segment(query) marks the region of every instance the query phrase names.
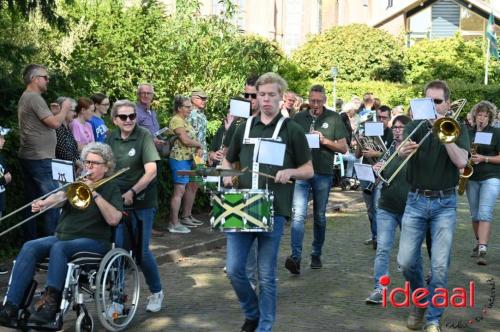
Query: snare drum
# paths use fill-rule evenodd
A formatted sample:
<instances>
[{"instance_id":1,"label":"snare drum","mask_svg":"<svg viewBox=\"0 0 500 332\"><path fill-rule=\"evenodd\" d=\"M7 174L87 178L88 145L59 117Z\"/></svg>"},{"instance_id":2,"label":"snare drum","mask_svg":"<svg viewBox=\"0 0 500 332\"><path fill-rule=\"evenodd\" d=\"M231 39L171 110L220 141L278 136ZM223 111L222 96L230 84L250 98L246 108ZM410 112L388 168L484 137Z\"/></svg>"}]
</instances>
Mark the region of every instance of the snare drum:
<instances>
[{"instance_id":1,"label":"snare drum","mask_svg":"<svg viewBox=\"0 0 500 332\"><path fill-rule=\"evenodd\" d=\"M273 230L273 203L274 197L272 193L266 190L238 189L232 189L212 193L211 204L212 208L210 221L213 230L228 232L268 232Z\"/></svg>"}]
</instances>

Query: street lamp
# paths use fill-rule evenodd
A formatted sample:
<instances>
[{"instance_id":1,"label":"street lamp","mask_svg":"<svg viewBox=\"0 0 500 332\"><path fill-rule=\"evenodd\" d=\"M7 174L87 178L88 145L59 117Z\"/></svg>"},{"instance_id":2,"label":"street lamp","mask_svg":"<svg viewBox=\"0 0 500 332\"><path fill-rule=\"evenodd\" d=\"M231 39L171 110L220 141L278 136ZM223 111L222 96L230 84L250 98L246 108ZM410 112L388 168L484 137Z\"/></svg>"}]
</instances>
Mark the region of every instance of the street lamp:
<instances>
[{"instance_id":1,"label":"street lamp","mask_svg":"<svg viewBox=\"0 0 500 332\"><path fill-rule=\"evenodd\" d=\"M336 109L336 80L338 73L338 68L336 67L332 67L331 70L331 74L333 78L333 110L334 112L338 111Z\"/></svg>"}]
</instances>

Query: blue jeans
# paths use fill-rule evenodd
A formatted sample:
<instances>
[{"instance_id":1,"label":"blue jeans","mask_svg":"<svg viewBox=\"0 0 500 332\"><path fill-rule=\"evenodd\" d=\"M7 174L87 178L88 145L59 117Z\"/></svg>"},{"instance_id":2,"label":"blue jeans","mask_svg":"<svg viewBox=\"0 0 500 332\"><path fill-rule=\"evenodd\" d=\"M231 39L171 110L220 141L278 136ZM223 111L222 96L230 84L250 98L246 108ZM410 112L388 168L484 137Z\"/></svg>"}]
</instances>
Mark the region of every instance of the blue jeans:
<instances>
[{"instance_id":1,"label":"blue jeans","mask_svg":"<svg viewBox=\"0 0 500 332\"><path fill-rule=\"evenodd\" d=\"M447 288L448 272L451 250L456 223L456 194L435 198L427 198L420 194L409 192L405 212L403 218L398 257L398 262L406 279L410 284L412 291L417 288L424 287L424 283L421 259L421 246L428 228L430 228L432 244L431 269L431 279L428 287L429 293L429 299L433 297L436 287ZM440 318L444 312L444 308L436 308L431 303L427 309L426 318L428 324L439 324Z\"/></svg>"},{"instance_id":2,"label":"blue jeans","mask_svg":"<svg viewBox=\"0 0 500 332\"><path fill-rule=\"evenodd\" d=\"M389 275L389 262L395 236L396 228L401 226L402 214L396 214L381 208L377 209L377 249L374 264L374 277L375 289L381 288L379 281L381 276Z\"/></svg>"},{"instance_id":3,"label":"blue jeans","mask_svg":"<svg viewBox=\"0 0 500 332\"><path fill-rule=\"evenodd\" d=\"M372 236L372 240L376 241L377 237L377 217L376 219L377 214L378 202L380 197L381 191L381 183L378 187L374 188L371 195L369 195L363 192L363 197L367 210L368 216L370 223L370 228ZM362 188L365 189L370 183L366 181L360 181Z\"/></svg>"},{"instance_id":4,"label":"blue jeans","mask_svg":"<svg viewBox=\"0 0 500 332\"><path fill-rule=\"evenodd\" d=\"M257 286L258 279L257 254L258 254L257 249L257 241L254 241L254 242L251 248L247 257L247 261L246 268L248 278L252 285Z\"/></svg>"},{"instance_id":5,"label":"blue jeans","mask_svg":"<svg viewBox=\"0 0 500 332\"><path fill-rule=\"evenodd\" d=\"M312 190L314 219L313 232L312 256L320 256L322 252L322 247L325 241L326 225L326 208L333 178L331 175L325 175L315 174L310 180L297 180L295 184L293 203L293 216L291 226L291 237L292 257L297 260L301 259L303 239L304 239L304 225L307 218L307 208L309 195L309 191Z\"/></svg>"},{"instance_id":6,"label":"blue jeans","mask_svg":"<svg viewBox=\"0 0 500 332\"><path fill-rule=\"evenodd\" d=\"M26 203L30 202L39 197L57 188L57 182L52 179L52 174L51 159L35 160L20 159L20 163L23 175L24 191L24 196ZM25 242L38 238L36 221L39 217L43 220L43 234L46 236L53 235L57 227L59 216L59 209L50 209L37 218L33 219L22 225L23 233ZM25 218L31 216L31 208L27 207L25 210Z\"/></svg>"},{"instance_id":7,"label":"blue jeans","mask_svg":"<svg viewBox=\"0 0 500 332\"><path fill-rule=\"evenodd\" d=\"M475 222L483 221L490 222L493 220L493 211L495 207L497 197L500 192L500 179L496 178L492 178L481 181L473 181L469 180L467 184L467 191L466 191L469 203L472 221Z\"/></svg>"},{"instance_id":8,"label":"blue jeans","mask_svg":"<svg viewBox=\"0 0 500 332\"><path fill-rule=\"evenodd\" d=\"M151 236L153 223L156 210L155 208L146 208L142 209L135 209L135 211L143 223L142 232L142 259L140 267L144 275L147 284L151 293L156 293L161 291L162 287L159 273L155 257L149 247ZM115 241L118 247L124 247L124 236L125 228L123 223L120 223L116 231L116 237ZM133 211L129 210L130 220L131 221L134 233L137 226L137 220Z\"/></svg>"},{"instance_id":9,"label":"blue jeans","mask_svg":"<svg viewBox=\"0 0 500 332\"><path fill-rule=\"evenodd\" d=\"M70 258L76 253L82 251L93 252L103 254L107 252L109 245L101 241L87 238L83 238L67 241L61 241L55 235L34 240L25 243L17 257L12 273L12 282L8 290L7 296L7 300L17 305L21 304L24 298L25 291L29 286L34 275L36 263L50 256L50 260L46 284L47 287L52 287L62 292L64 286L67 270L67 264Z\"/></svg>"},{"instance_id":10,"label":"blue jeans","mask_svg":"<svg viewBox=\"0 0 500 332\"><path fill-rule=\"evenodd\" d=\"M280 242L283 232L283 227L286 217L274 215L274 227L272 232L253 232L227 233L227 274L239 300L241 308L244 312L246 319L255 320L259 320L258 332L272 331L272 327L275 320L277 296L276 275L277 260ZM248 277L246 270L247 257L254 241L257 240L258 259L259 297L251 286Z\"/></svg>"}]
</instances>

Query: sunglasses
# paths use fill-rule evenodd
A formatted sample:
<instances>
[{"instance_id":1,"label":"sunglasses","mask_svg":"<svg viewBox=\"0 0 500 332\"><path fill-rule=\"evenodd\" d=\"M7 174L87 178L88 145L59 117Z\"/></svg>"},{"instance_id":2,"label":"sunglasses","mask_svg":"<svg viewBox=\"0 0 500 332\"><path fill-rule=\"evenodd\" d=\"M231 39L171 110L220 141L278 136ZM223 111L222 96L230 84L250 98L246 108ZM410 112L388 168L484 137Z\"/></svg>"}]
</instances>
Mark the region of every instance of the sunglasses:
<instances>
[{"instance_id":1,"label":"sunglasses","mask_svg":"<svg viewBox=\"0 0 500 332\"><path fill-rule=\"evenodd\" d=\"M444 102L444 100L442 99L433 99L433 102L437 105L438 105Z\"/></svg>"},{"instance_id":2,"label":"sunglasses","mask_svg":"<svg viewBox=\"0 0 500 332\"><path fill-rule=\"evenodd\" d=\"M132 113L130 114L117 114L116 117L117 117L122 121L126 121L127 119L127 118L131 120L132 121L136 119L137 114L136 113Z\"/></svg>"},{"instance_id":3,"label":"sunglasses","mask_svg":"<svg viewBox=\"0 0 500 332\"><path fill-rule=\"evenodd\" d=\"M252 99L256 99L257 98L257 94L255 93L244 93L244 97L247 99L251 97Z\"/></svg>"}]
</instances>

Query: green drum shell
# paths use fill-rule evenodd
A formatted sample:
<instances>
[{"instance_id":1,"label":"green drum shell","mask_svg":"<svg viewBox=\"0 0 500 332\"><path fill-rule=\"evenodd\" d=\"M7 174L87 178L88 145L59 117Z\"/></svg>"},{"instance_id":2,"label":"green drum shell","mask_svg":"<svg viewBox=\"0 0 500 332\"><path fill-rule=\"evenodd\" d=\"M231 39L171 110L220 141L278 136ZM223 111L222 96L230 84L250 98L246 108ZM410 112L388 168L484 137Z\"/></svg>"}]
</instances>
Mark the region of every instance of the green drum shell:
<instances>
[{"instance_id":1,"label":"green drum shell","mask_svg":"<svg viewBox=\"0 0 500 332\"><path fill-rule=\"evenodd\" d=\"M212 193L211 202L212 207L210 220L213 230L227 232L268 232L272 231L274 218L273 207L274 196L272 192L264 190L247 190L249 189L237 190L233 189L231 190L221 191ZM226 208L219 203L227 205L231 208L235 208L239 205L243 204L244 206L228 214ZM263 196L256 200L257 195ZM249 204L246 203L249 201L254 201ZM223 213L227 216L222 217Z\"/></svg>"}]
</instances>

